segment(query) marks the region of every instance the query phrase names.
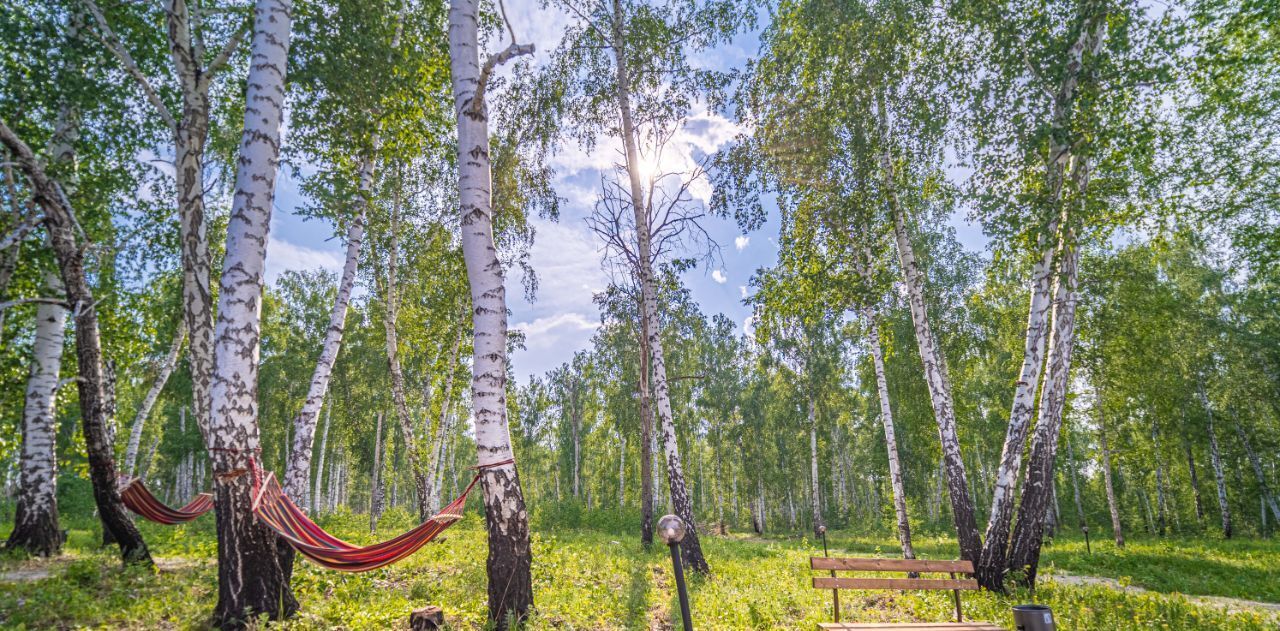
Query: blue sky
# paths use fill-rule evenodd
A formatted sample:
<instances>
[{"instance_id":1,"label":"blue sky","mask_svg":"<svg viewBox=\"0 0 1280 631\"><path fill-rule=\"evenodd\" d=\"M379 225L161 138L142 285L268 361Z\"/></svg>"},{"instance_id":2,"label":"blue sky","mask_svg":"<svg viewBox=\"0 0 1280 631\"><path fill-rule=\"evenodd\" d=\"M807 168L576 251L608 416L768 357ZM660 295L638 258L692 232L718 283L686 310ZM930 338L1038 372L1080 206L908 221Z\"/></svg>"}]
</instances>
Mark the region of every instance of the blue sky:
<instances>
[{"instance_id":1,"label":"blue sky","mask_svg":"<svg viewBox=\"0 0 1280 631\"><path fill-rule=\"evenodd\" d=\"M535 303L526 301L518 288L508 288L511 328L525 331L528 347L512 356L514 371L521 381L544 372L570 359L575 351L587 348L600 318L591 296L609 283L600 242L585 223L595 199L601 173L617 160L617 148L603 143L590 153L573 146L566 147L551 160L557 172L557 192L566 200L559 221L534 220L537 233L530 260L539 275L540 287ZM763 229L744 235L732 220L709 217L703 226L721 248L721 264L713 268L700 267L685 274L683 280L706 315L723 313L743 327L751 312L742 302L751 274L776 262L777 216L773 212ZM268 250L267 270L270 281L283 271L321 268L340 271L343 243L334 237L332 225L319 220L305 220L294 212L305 202L298 189L298 182L282 171ZM672 142L663 164L688 159L690 152L716 150L740 131L733 122L717 114L696 111L690 125ZM507 4L518 37L534 41L541 61L554 49L569 18L552 9L542 10L528 1ZM758 49L757 33L746 33L731 44L697 56L695 63L722 70L740 68ZM987 242L980 229L959 215L951 218L961 242L969 249L981 250ZM709 196L709 186L700 193ZM519 281L509 277L509 286Z\"/></svg>"}]
</instances>

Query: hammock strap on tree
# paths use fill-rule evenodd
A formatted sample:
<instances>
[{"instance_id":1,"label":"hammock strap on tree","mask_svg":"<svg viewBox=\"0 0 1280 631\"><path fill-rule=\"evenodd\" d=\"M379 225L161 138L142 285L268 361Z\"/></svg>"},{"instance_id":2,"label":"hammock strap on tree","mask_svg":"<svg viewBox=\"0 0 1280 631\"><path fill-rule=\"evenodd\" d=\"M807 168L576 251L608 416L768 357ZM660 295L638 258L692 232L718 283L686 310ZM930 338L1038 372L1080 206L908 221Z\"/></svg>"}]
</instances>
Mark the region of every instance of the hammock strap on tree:
<instances>
[{"instance_id":1,"label":"hammock strap on tree","mask_svg":"<svg viewBox=\"0 0 1280 631\"><path fill-rule=\"evenodd\" d=\"M514 458L474 468L479 470L461 494L434 516L408 532L386 541L362 547L348 543L328 533L313 521L283 492L274 474L268 474L255 495L253 511L259 520L292 546L296 551L319 565L330 569L349 572L362 572L381 568L408 557L462 518L467 497L486 469L512 463Z\"/></svg>"},{"instance_id":2,"label":"hammock strap on tree","mask_svg":"<svg viewBox=\"0 0 1280 631\"><path fill-rule=\"evenodd\" d=\"M128 509L147 520L164 525L176 525L191 521L212 510L214 506L212 495L208 493L200 493L191 502L177 509L171 508L162 502L150 492L140 478L132 478L123 484L120 491L122 502Z\"/></svg>"}]
</instances>

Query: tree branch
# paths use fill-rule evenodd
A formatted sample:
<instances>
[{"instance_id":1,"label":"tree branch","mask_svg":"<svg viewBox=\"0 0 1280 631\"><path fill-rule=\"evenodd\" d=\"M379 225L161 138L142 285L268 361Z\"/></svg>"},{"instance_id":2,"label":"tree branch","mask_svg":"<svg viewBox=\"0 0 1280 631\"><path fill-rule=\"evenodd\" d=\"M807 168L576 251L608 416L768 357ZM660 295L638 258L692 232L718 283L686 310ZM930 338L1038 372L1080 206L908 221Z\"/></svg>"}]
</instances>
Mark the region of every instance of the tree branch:
<instances>
[{"instance_id":1,"label":"tree branch","mask_svg":"<svg viewBox=\"0 0 1280 631\"><path fill-rule=\"evenodd\" d=\"M111 28L100 8L91 0L81 0L86 9L92 14L99 27L99 31L95 35L121 63L125 71L137 81L147 98L165 121L171 130L177 130L177 123L175 118L124 46L121 41Z\"/></svg>"},{"instance_id":2,"label":"tree branch","mask_svg":"<svg viewBox=\"0 0 1280 631\"><path fill-rule=\"evenodd\" d=\"M71 308L65 300L57 298L33 297L0 302L0 311L26 304L51 304L61 306L65 308Z\"/></svg>"},{"instance_id":3,"label":"tree branch","mask_svg":"<svg viewBox=\"0 0 1280 631\"><path fill-rule=\"evenodd\" d=\"M43 216L38 212L31 212L15 227L0 239L0 250L6 249L12 245L22 241L30 231L34 229L40 222Z\"/></svg>"},{"instance_id":4,"label":"tree branch","mask_svg":"<svg viewBox=\"0 0 1280 631\"><path fill-rule=\"evenodd\" d=\"M471 106L471 113L478 113L483 106L487 84L494 68L507 62L515 57L534 53L535 48L533 44L520 45L513 41L506 49L488 58L484 64L480 73L476 90Z\"/></svg>"},{"instance_id":5,"label":"tree branch","mask_svg":"<svg viewBox=\"0 0 1280 631\"><path fill-rule=\"evenodd\" d=\"M221 50L218 55L209 65L202 76L202 81L208 82L218 72L227 64L249 31L247 23L231 37Z\"/></svg>"}]
</instances>

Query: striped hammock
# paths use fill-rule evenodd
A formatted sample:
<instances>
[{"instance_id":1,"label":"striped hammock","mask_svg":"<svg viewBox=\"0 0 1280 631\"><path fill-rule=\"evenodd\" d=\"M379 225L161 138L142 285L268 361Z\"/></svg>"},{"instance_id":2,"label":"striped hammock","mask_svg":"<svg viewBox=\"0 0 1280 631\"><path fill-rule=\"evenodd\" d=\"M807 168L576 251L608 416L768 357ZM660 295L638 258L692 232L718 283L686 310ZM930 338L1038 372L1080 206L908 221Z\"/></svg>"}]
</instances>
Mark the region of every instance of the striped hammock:
<instances>
[{"instance_id":1,"label":"striped hammock","mask_svg":"<svg viewBox=\"0 0 1280 631\"><path fill-rule=\"evenodd\" d=\"M345 542L329 534L311 520L283 491L272 472L261 484L253 505L253 512L261 522L273 530L299 553L317 564L330 569L348 572L362 572L381 568L408 557L460 519L469 493L481 476L477 474L459 497L434 516L408 532L386 541L362 547Z\"/></svg>"},{"instance_id":2,"label":"striped hammock","mask_svg":"<svg viewBox=\"0 0 1280 631\"><path fill-rule=\"evenodd\" d=\"M214 506L212 495L208 493L200 493L191 502L177 509L171 508L162 502L150 492L140 478L132 478L122 487L120 492L122 501L127 508L147 520L164 525L175 525L191 521L212 510Z\"/></svg>"}]
</instances>

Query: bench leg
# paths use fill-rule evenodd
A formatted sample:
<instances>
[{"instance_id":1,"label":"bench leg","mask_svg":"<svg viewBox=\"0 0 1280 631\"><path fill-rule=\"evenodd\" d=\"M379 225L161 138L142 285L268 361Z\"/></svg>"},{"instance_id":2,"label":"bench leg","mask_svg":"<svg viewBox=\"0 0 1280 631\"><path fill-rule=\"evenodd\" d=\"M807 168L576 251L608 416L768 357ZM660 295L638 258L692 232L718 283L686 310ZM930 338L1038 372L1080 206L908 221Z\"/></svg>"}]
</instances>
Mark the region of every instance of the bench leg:
<instances>
[{"instance_id":1,"label":"bench leg","mask_svg":"<svg viewBox=\"0 0 1280 631\"><path fill-rule=\"evenodd\" d=\"M960 590L953 590L956 614L956 623L963 622L962 614ZM950 575L951 579L955 580L955 574L953 571Z\"/></svg>"}]
</instances>

